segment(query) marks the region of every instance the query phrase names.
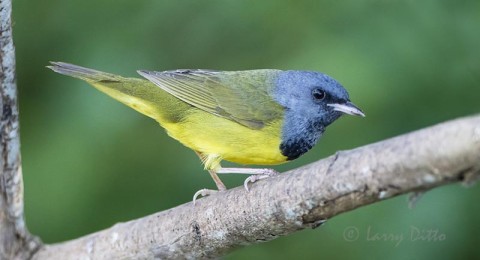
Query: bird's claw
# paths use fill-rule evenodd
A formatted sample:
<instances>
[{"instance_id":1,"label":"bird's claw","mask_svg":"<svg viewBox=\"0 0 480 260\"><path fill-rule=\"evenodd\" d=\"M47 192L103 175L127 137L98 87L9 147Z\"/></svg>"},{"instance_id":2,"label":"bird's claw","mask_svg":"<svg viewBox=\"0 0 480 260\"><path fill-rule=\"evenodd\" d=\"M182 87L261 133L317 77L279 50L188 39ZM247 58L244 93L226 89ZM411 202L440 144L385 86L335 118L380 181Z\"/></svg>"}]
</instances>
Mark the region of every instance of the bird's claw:
<instances>
[{"instance_id":1,"label":"bird's claw","mask_svg":"<svg viewBox=\"0 0 480 260\"><path fill-rule=\"evenodd\" d=\"M266 168L268 169L263 169L263 172L259 174L249 176L249 177L245 179L244 183L244 187L247 192L249 192L249 188L248 185L249 183L253 183L259 180L267 178L278 175L279 173L276 171L272 169L270 169Z\"/></svg>"},{"instance_id":2,"label":"bird's claw","mask_svg":"<svg viewBox=\"0 0 480 260\"><path fill-rule=\"evenodd\" d=\"M202 196L203 197L208 196L214 194L218 192L217 190L206 189L202 189L198 191L194 194L193 199L193 204L195 207L196 201L198 196Z\"/></svg>"}]
</instances>

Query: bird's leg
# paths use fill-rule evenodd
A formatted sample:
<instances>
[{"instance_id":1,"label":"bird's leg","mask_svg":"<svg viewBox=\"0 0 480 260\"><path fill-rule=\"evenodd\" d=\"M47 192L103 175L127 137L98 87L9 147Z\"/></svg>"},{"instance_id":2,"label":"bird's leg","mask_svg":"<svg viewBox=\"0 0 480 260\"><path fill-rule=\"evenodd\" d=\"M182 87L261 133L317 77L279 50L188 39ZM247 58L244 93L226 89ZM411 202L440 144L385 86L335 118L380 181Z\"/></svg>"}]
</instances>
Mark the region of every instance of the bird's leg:
<instances>
[{"instance_id":1,"label":"bird's leg","mask_svg":"<svg viewBox=\"0 0 480 260\"><path fill-rule=\"evenodd\" d=\"M217 186L218 190L206 189L202 189L196 192L193 197L193 204L195 205L197 197L200 196L204 197L207 196L211 195L218 192L219 191L224 191L227 189L226 187L220 179L217 174L215 170L208 170L212 178Z\"/></svg>"},{"instance_id":2,"label":"bird's leg","mask_svg":"<svg viewBox=\"0 0 480 260\"><path fill-rule=\"evenodd\" d=\"M226 186L224 184L220 179L218 176L216 171L214 170L208 170L208 171L210 174L216 185L217 185L218 191L223 191L227 190Z\"/></svg>"},{"instance_id":3,"label":"bird's leg","mask_svg":"<svg viewBox=\"0 0 480 260\"><path fill-rule=\"evenodd\" d=\"M219 168L216 172L216 173L221 174L248 174L252 175L248 177L244 182L244 187L248 193L249 190L248 185L250 182L253 183L259 180L274 176L278 174L278 172L272 169L266 168Z\"/></svg>"},{"instance_id":4,"label":"bird's leg","mask_svg":"<svg viewBox=\"0 0 480 260\"><path fill-rule=\"evenodd\" d=\"M207 171L211 174L210 175L214 181L218 189L219 190L206 189L202 189L196 192L193 197L193 204L195 205L196 200L198 196L202 196L203 197L211 195L219 191L223 191L227 190L226 186L224 184L218 176L216 170L214 169L210 169ZM202 162L205 160L205 156L202 154L198 152L195 153L201 158Z\"/></svg>"}]
</instances>

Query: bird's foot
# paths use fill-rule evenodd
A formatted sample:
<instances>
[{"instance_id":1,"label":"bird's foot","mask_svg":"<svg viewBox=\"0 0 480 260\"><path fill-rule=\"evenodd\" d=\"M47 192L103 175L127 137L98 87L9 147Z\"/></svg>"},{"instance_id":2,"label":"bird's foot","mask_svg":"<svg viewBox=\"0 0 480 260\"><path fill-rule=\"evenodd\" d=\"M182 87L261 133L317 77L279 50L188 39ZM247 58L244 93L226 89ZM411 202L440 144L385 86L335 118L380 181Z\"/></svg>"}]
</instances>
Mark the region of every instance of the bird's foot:
<instances>
[{"instance_id":1,"label":"bird's foot","mask_svg":"<svg viewBox=\"0 0 480 260\"><path fill-rule=\"evenodd\" d=\"M201 189L194 194L193 199L193 205L195 206L197 198L200 196L205 197L216 193L220 191L219 190L205 189Z\"/></svg>"},{"instance_id":2,"label":"bird's foot","mask_svg":"<svg viewBox=\"0 0 480 260\"><path fill-rule=\"evenodd\" d=\"M268 178L279 174L280 173L272 169L264 168L266 169L256 169L259 170L259 171L253 175L252 175L245 179L244 183L244 187L247 192L249 192L249 188L248 185L249 183L253 183L259 180Z\"/></svg>"},{"instance_id":3,"label":"bird's foot","mask_svg":"<svg viewBox=\"0 0 480 260\"><path fill-rule=\"evenodd\" d=\"M253 168L220 168L216 170L218 171L209 170L210 173L216 184L217 184L218 190L202 189L196 192L193 197L193 205L195 205L198 197L200 196L205 197L217 193L217 192L226 190L225 186L220 180L216 174L229 174L233 173L238 174L251 174L244 182L244 187L247 192L249 192L248 184L253 183L259 180L268 178L279 174L278 172L272 169L266 168L261 169Z\"/></svg>"}]
</instances>

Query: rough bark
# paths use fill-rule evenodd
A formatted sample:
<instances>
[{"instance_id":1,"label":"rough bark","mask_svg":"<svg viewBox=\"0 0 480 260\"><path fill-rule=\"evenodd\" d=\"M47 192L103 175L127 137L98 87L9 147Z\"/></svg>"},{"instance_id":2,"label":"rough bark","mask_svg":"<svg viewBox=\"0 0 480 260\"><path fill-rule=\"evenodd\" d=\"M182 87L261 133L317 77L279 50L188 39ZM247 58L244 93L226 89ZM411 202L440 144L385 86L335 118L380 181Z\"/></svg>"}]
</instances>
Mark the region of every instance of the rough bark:
<instances>
[{"instance_id":1,"label":"rough bark","mask_svg":"<svg viewBox=\"0 0 480 260\"><path fill-rule=\"evenodd\" d=\"M422 192L444 184L456 182L472 183L480 177L480 115L451 121L384 141L348 151L343 151L325 159L256 183L251 188L248 194L242 186L198 200L196 207L189 203L139 219L116 225L108 229L70 241L46 246L39 250L33 259L122 259L211 258L223 255L237 247L270 240L307 228L316 228L329 219L341 213L366 205L409 192Z\"/></svg>"},{"instance_id":2,"label":"rough bark","mask_svg":"<svg viewBox=\"0 0 480 260\"><path fill-rule=\"evenodd\" d=\"M20 152L19 127L17 95L15 72L15 52L12 38L11 17L11 0L0 0L0 93L1 97L0 102L0 171L0 259L27 259L38 248L39 243L27 230L25 224L23 210L23 185Z\"/></svg>"}]
</instances>

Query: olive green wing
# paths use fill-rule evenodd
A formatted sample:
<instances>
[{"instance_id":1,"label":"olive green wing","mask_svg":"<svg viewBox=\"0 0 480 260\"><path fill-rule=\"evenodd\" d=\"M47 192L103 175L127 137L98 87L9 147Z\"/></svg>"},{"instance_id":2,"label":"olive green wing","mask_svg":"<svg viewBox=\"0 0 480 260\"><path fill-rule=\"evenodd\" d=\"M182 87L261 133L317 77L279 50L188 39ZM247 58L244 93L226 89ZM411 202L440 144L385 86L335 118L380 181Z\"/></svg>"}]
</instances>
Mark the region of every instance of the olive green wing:
<instances>
[{"instance_id":1,"label":"olive green wing","mask_svg":"<svg viewBox=\"0 0 480 260\"><path fill-rule=\"evenodd\" d=\"M234 121L253 129L259 129L273 120L282 118L283 112L283 107L276 102L272 97L275 77L281 71L275 70L259 70L228 72L200 70L178 70L174 71L157 72L153 71L138 71L138 73L158 86L165 91L189 104L205 111Z\"/></svg>"}]
</instances>

